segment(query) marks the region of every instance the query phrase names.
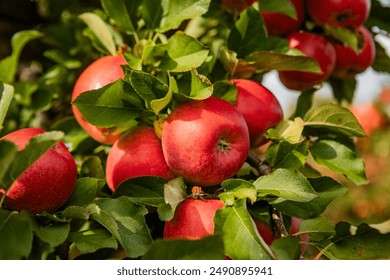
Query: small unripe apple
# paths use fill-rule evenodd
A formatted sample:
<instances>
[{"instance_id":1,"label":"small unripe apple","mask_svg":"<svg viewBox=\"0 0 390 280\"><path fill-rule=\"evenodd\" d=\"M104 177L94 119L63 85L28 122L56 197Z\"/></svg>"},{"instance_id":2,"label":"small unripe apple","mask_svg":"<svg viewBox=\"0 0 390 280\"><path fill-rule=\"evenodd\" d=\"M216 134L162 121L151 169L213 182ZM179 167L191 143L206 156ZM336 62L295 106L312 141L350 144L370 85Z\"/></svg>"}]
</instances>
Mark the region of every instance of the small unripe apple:
<instances>
[{"instance_id":1,"label":"small unripe apple","mask_svg":"<svg viewBox=\"0 0 390 280\"><path fill-rule=\"evenodd\" d=\"M72 95L72 102L81 94L87 91L98 89L103 87L110 83L123 78L124 74L120 65L127 64L126 60L120 56L105 56L95 61L84 70L78 78L75 84ZM120 134L107 128L101 128L91 124L85 119L75 105L72 105L73 114L80 125L93 139L103 144L112 144L119 138Z\"/></svg>"},{"instance_id":2,"label":"small unripe apple","mask_svg":"<svg viewBox=\"0 0 390 280\"><path fill-rule=\"evenodd\" d=\"M54 147L50 149L39 158L16 179L6 193L5 204L7 208L18 211L25 210L35 214L45 212L52 212L58 209L68 200L72 193L74 188L77 176L77 170L75 161L63 142L58 142ZM45 132L44 130L36 128L24 128L5 135L1 140L9 141L16 144L19 151L23 150L31 138Z\"/></svg>"},{"instance_id":3,"label":"small unripe apple","mask_svg":"<svg viewBox=\"0 0 390 280\"><path fill-rule=\"evenodd\" d=\"M336 51L336 64L335 68L332 73L332 76L343 79L349 79L362 72L372 65L375 59L375 43L371 34L364 26L359 26L357 29L362 40L362 48L356 53L351 47L343 45L339 43L333 43Z\"/></svg>"},{"instance_id":4,"label":"small unripe apple","mask_svg":"<svg viewBox=\"0 0 390 280\"><path fill-rule=\"evenodd\" d=\"M308 13L314 21L318 24L323 25L327 24L331 26L339 27L352 26L357 26L361 25L365 22L369 15L371 6L371 0L307 0L307 9Z\"/></svg>"},{"instance_id":5,"label":"small unripe apple","mask_svg":"<svg viewBox=\"0 0 390 280\"><path fill-rule=\"evenodd\" d=\"M215 97L210 97L204 100L192 100L181 104L173 110L164 123L162 134L162 145L164 156L169 167L174 175L183 177L188 182L202 187L218 185L224 180L233 177L244 163L248 154L250 145L248 128L244 118L236 109L233 105L226 101Z\"/></svg>"},{"instance_id":6,"label":"small unripe apple","mask_svg":"<svg viewBox=\"0 0 390 280\"><path fill-rule=\"evenodd\" d=\"M280 104L272 92L262 85L254 81L246 79L234 79L233 82L237 89L237 98L235 104L236 108L243 116L247 124L249 132L251 147L255 148L266 143L267 139L264 137L264 133L269 129L277 125L283 118L283 111Z\"/></svg>"},{"instance_id":7,"label":"small unripe apple","mask_svg":"<svg viewBox=\"0 0 390 280\"><path fill-rule=\"evenodd\" d=\"M172 179L173 177L165 161L162 150L161 141L156 135L152 127L142 126L138 126L120 137L113 145L108 153L106 165L106 180L109 187L112 191L115 191L119 184L128 179L141 176L157 176Z\"/></svg>"},{"instance_id":8,"label":"small unripe apple","mask_svg":"<svg viewBox=\"0 0 390 280\"><path fill-rule=\"evenodd\" d=\"M285 36L291 33L299 30L304 20L305 12L303 0L291 0L296 12L296 19L293 18L285 14L278 12L270 12L266 11L260 12L262 16L268 32L268 36Z\"/></svg>"},{"instance_id":9,"label":"small unripe apple","mask_svg":"<svg viewBox=\"0 0 390 280\"><path fill-rule=\"evenodd\" d=\"M322 73L318 74L300 71L279 71L279 77L282 83L289 89L301 91L312 87L322 82L328 78L334 69L336 62L336 53L335 49L331 43L321 35L309 32L302 31L298 32L294 32L287 37L290 48L295 48L301 51L309 57L313 58L318 64L321 69Z\"/></svg>"},{"instance_id":10,"label":"small unripe apple","mask_svg":"<svg viewBox=\"0 0 390 280\"><path fill-rule=\"evenodd\" d=\"M214 217L217 210L223 208L224 204L220 199L198 199L188 198L178 205L173 218L165 223L163 237L165 239L179 238L188 239L198 239L209 236L214 235Z\"/></svg>"}]
</instances>

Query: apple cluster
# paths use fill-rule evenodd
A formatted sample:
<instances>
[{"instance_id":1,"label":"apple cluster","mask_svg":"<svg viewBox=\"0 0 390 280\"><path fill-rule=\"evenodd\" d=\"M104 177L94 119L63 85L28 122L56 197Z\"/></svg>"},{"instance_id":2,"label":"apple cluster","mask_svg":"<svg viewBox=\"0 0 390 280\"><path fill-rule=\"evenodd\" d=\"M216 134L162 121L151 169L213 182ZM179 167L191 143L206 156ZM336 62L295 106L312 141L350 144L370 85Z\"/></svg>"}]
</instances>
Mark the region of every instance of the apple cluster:
<instances>
[{"instance_id":1,"label":"apple cluster","mask_svg":"<svg viewBox=\"0 0 390 280\"><path fill-rule=\"evenodd\" d=\"M286 37L290 47L298 50L315 60L321 69L321 73L312 73L300 71L279 71L280 80L288 89L301 91L311 88L331 77L343 79L351 79L371 66L375 58L375 44L371 33L364 25L369 15L371 4L370 0L299 0L290 0L295 10L296 17L292 18L281 12L260 11L269 36ZM328 30L340 30L355 35L359 42L357 50L339 40ZM261 0L234 1L222 0L222 5L231 11L243 11L255 2L261 2Z\"/></svg>"}]
</instances>

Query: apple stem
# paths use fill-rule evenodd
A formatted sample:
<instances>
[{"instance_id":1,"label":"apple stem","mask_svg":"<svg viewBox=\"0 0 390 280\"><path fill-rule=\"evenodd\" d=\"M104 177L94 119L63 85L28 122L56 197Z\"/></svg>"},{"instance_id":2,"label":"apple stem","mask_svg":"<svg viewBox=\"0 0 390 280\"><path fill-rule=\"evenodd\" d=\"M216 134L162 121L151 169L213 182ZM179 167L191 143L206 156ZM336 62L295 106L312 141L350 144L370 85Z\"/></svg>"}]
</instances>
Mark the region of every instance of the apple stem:
<instances>
[{"instance_id":1,"label":"apple stem","mask_svg":"<svg viewBox=\"0 0 390 280\"><path fill-rule=\"evenodd\" d=\"M277 210L274 208L272 208L272 215L271 215L273 223L273 230L276 237L277 238L286 237L289 235L286 229L281 212Z\"/></svg>"}]
</instances>

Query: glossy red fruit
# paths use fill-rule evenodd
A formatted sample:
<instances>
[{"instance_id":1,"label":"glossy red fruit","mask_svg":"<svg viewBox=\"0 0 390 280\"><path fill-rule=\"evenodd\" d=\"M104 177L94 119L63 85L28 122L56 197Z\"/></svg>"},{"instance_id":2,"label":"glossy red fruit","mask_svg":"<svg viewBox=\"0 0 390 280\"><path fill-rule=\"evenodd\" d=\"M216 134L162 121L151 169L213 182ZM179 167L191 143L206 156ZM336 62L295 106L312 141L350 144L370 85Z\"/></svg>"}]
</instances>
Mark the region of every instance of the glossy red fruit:
<instances>
[{"instance_id":1,"label":"glossy red fruit","mask_svg":"<svg viewBox=\"0 0 390 280\"><path fill-rule=\"evenodd\" d=\"M291 220L290 233L291 235L295 235L298 231L299 232L301 221L302 223L302 219L296 217L292 217ZM307 234L300 234L299 236L301 239L300 248L301 254L302 256L305 252L306 251L309 239L309 235Z\"/></svg>"},{"instance_id":2,"label":"glossy red fruit","mask_svg":"<svg viewBox=\"0 0 390 280\"><path fill-rule=\"evenodd\" d=\"M321 25L327 24L331 26L339 27L350 26L357 26L361 25L365 22L369 15L371 6L371 0L306 0L307 5L307 9L308 13L315 22Z\"/></svg>"},{"instance_id":3,"label":"glossy red fruit","mask_svg":"<svg viewBox=\"0 0 390 280\"><path fill-rule=\"evenodd\" d=\"M214 217L217 210L223 208L224 204L221 200L215 199L194 199L190 198L183 201L176 209L173 219L165 223L163 237L165 239L179 238L188 239L198 239L209 236L214 235Z\"/></svg>"},{"instance_id":4,"label":"glossy red fruit","mask_svg":"<svg viewBox=\"0 0 390 280\"><path fill-rule=\"evenodd\" d=\"M256 227L256 228L260 235L262 237L266 244L270 246L275 239L275 236L272 230L269 225L265 222L261 220L257 219L254 219L254 220Z\"/></svg>"},{"instance_id":5,"label":"glossy red fruit","mask_svg":"<svg viewBox=\"0 0 390 280\"><path fill-rule=\"evenodd\" d=\"M303 0L291 0L296 12L296 18L293 18L285 14L277 12L259 12L262 16L268 32L268 36L286 36L291 33L299 30L304 20L305 10Z\"/></svg>"},{"instance_id":6,"label":"glossy red fruit","mask_svg":"<svg viewBox=\"0 0 390 280\"><path fill-rule=\"evenodd\" d=\"M35 214L45 212L52 212L60 208L69 198L73 191L77 176L77 170L75 161L63 142L58 142L55 146L46 152L16 179L6 193L5 204L7 208L18 211L25 210ZM0 139L16 143L19 151L23 150L30 139L46 131L36 128L25 128L13 132Z\"/></svg>"},{"instance_id":7,"label":"glossy red fruit","mask_svg":"<svg viewBox=\"0 0 390 280\"><path fill-rule=\"evenodd\" d=\"M277 125L283 118L283 111L280 104L272 92L262 85L254 81L246 79L234 79L233 82L237 89L237 97L235 105L238 111L243 115L248 127L250 138L251 147L255 148L266 143L267 139L263 135L268 129Z\"/></svg>"},{"instance_id":8,"label":"glossy red fruit","mask_svg":"<svg viewBox=\"0 0 390 280\"><path fill-rule=\"evenodd\" d=\"M109 187L112 191L115 191L119 184L128 179L141 176L160 176L171 180L173 177L165 161L162 150L161 141L156 135L153 128L144 126L139 126L128 132L122 136L113 145L108 154L106 165L106 180Z\"/></svg>"},{"instance_id":9,"label":"glossy red fruit","mask_svg":"<svg viewBox=\"0 0 390 280\"><path fill-rule=\"evenodd\" d=\"M182 176L186 181L195 185L204 186L209 186L218 185L224 180L234 176L246 160L250 146L248 128L244 118L236 109L233 105L226 101L215 97L211 97L204 100L194 100L186 102L176 107L166 120L163 127L162 136L162 145L164 156L169 167L176 176Z\"/></svg>"},{"instance_id":10,"label":"glossy red fruit","mask_svg":"<svg viewBox=\"0 0 390 280\"><path fill-rule=\"evenodd\" d=\"M81 74L78 78L75 84L72 95L72 102L81 94L87 91L98 89L106 85L124 77L124 74L121 65L127 63L123 57L119 56L106 56L97 60L88 66ZM89 123L81 114L74 104L71 106L76 119L82 128L94 139L98 142L105 144L112 144L119 138L119 134L107 128L99 128Z\"/></svg>"},{"instance_id":11,"label":"glossy red fruit","mask_svg":"<svg viewBox=\"0 0 390 280\"><path fill-rule=\"evenodd\" d=\"M372 65L375 59L375 43L371 34L364 26L359 26L357 30L359 34L362 39L362 47L357 53L351 48L338 43L333 44L335 48L336 52L336 64L335 68L332 73L332 76L343 79L349 79L362 72Z\"/></svg>"},{"instance_id":12,"label":"glossy red fruit","mask_svg":"<svg viewBox=\"0 0 390 280\"><path fill-rule=\"evenodd\" d=\"M316 60L322 70L322 74L315 74L307 72L297 71L279 71L279 77L282 83L289 89L301 91L312 87L322 82L328 78L334 69L336 62L336 51L332 44L322 36L317 34L303 31L292 33L288 38L290 48L295 48L301 51L308 56Z\"/></svg>"}]
</instances>

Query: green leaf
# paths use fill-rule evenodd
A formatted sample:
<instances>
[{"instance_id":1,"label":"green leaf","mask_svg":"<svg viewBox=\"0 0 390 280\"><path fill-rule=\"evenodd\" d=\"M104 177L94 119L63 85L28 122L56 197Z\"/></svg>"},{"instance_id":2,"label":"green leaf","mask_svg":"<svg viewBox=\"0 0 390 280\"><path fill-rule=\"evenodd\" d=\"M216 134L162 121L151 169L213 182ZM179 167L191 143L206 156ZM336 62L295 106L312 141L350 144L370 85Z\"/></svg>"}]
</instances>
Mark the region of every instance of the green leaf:
<instances>
[{"instance_id":1,"label":"green leaf","mask_svg":"<svg viewBox=\"0 0 390 280\"><path fill-rule=\"evenodd\" d=\"M31 165L50 149L59 141L63 138L64 135L63 132L57 131L52 131L40 134L30 139L30 140L22 151L19 151L16 155L13 162L12 161L12 165L6 173L3 179L4 187L8 187Z\"/></svg>"},{"instance_id":2,"label":"green leaf","mask_svg":"<svg viewBox=\"0 0 390 280\"><path fill-rule=\"evenodd\" d=\"M262 18L258 11L251 7L241 13L239 19L235 23L235 25L231 31L227 40L227 45L229 50L234 50L237 54L238 58L243 58L251 53L260 49L263 41L265 41L267 37L266 28Z\"/></svg>"},{"instance_id":3,"label":"green leaf","mask_svg":"<svg viewBox=\"0 0 390 280\"><path fill-rule=\"evenodd\" d=\"M140 203L154 207L157 207L159 204L164 203L164 196L163 192L164 186L168 181L167 179L159 177L144 176L142 177L132 178L125 181L120 184L115 191L114 197L125 196L129 198L132 202L136 203Z\"/></svg>"},{"instance_id":4,"label":"green leaf","mask_svg":"<svg viewBox=\"0 0 390 280\"><path fill-rule=\"evenodd\" d=\"M316 89L312 88L314 89L310 89L302 91L298 98L296 105L295 116L296 117L303 118L307 113L309 111L313 104L314 93L316 92Z\"/></svg>"},{"instance_id":5,"label":"green leaf","mask_svg":"<svg viewBox=\"0 0 390 280\"><path fill-rule=\"evenodd\" d=\"M116 46L112 35L111 32L104 21L97 15L92 13L87 12L80 15L79 16L80 19L83 20L96 36L102 44L111 55L115 55L116 53Z\"/></svg>"},{"instance_id":6,"label":"green leaf","mask_svg":"<svg viewBox=\"0 0 390 280\"><path fill-rule=\"evenodd\" d=\"M192 99L197 99L197 100L201 99L205 99L211 96L213 92L213 85L207 77L203 75L199 74L194 70L192 71L191 72L191 90L189 96Z\"/></svg>"},{"instance_id":7,"label":"green leaf","mask_svg":"<svg viewBox=\"0 0 390 280\"><path fill-rule=\"evenodd\" d=\"M277 141L286 141L292 144L296 144L301 142L302 140L302 132L304 128L304 124L301 118L298 117L293 120L283 120L279 122L277 126L268 130L265 135L268 139L271 139Z\"/></svg>"},{"instance_id":8,"label":"green leaf","mask_svg":"<svg viewBox=\"0 0 390 280\"><path fill-rule=\"evenodd\" d=\"M242 179L227 179L221 183L222 188L223 187L225 191L224 192L220 194L220 198L224 201L225 204L229 205L233 205L234 203L234 198L241 199L247 199L253 204L257 199L257 191L254 185L247 181ZM233 200L229 199L233 197Z\"/></svg>"},{"instance_id":9,"label":"green leaf","mask_svg":"<svg viewBox=\"0 0 390 280\"><path fill-rule=\"evenodd\" d=\"M79 110L86 120L92 124L101 127L111 127L129 124L130 126L131 121L140 116L143 109L142 104L138 96L130 85L120 79L101 88L86 92L77 97L73 102L73 103Z\"/></svg>"},{"instance_id":10,"label":"green leaf","mask_svg":"<svg viewBox=\"0 0 390 280\"><path fill-rule=\"evenodd\" d=\"M361 224L356 228L345 222L341 222L336 225L336 234L333 238L320 241L314 244L321 249L321 253L333 260L367 260L390 259L390 233L382 234L374 228L372 228L365 224Z\"/></svg>"},{"instance_id":11,"label":"green leaf","mask_svg":"<svg viewBox=\"0 0 390 280\"><path fill-rule=\"evenodd\" d=\"M386 6L385 1L375 0L376 1L371 1L370 13L369 17L365 23L366 27L378 27L388 33L390 32L390 24L388 19L388 15L390 11L390 8L388 4L388 2Z\"/></svg>"},{"instance_id":12,"label":"green leaf","mask_svg":"<svg viewBox=\"0 0 390 280\"><path fill-rule=\"evenodd\" d=\"M283 140L278 143L273 143L269 146L264 155L269 164L274 168L282 168L292 170L298 170L306 163L308 154L309 147L309 143L307 140L303 140L300 142L292 144L292 143Z\"/></svg>"},{"instance_id":13,"label":"green leaf","mask_svg":"<svg viewBox=\"0 0 390 280\"><path fill-rule=\"evenodd\" d=\"M390 73L390 57L387 52L387 51L384 46L383 46L379 43L375 41L375 48L376 56L373 64L372 67L375 71L382 72Z\"/></svg>"},{"instance_id":14,"label":"green leaf","mask_svg":"<svg viewBox=\"0 0 390 280\"><path fill-rule=\"evenodd\" d=\"M127 77L135 91L140 97L144 100L146 108L151 108L151 102L156 99L164 99L167 95L170 102L169 96L170 92L169 91L169 87L157 78L151 74L145 72L133 70L127 76ZM155 113L158 114L160 108L157 106L154 108L156 109Z\"/></svg>"},{"instance_id":15,"label":"green leaf","mask_svg":"<svg viewBox=\"0 0 390 280\"><path fill-rule=\"evenodd\" d=\"M83 177L77 179L74 189L71 196L65 205L72 206L70 205L80 206L84 206L89 204L93 202L98 195L105 184L105 180L97 178L89 177Z\"/></svg>"},{"instance_id":16,"label":"green leaf","mask_svg":"<svg viewBox=\"0 0 390 280\"><path fill-rule=\"evenodd\" d=\"M156 115L158 115L160 112L162 110L168 106L172 100L173 96L173 90L174 78L170 76L169 77L169 86L167 94L163 97L158 99L151 100L150 105L151 108Z\"/></svg>"},{"instance_id":17,"label":"green leaf","mask_svg":"<svg viewBox=\"0 0 390 280\"><path fill-rule=\"evenodd\" d=\"M104 10L115 22L120 28L123 31L127 33L131 33L135 31L135 29L131 20L131 16L128 6L130 1L133 5L140 1L112 0L101 0L101 3Z\"/></svg>"},{"instance_id":18,"label":"green leaf","mask_svg":"<svg viewBox=\"0 0 390 280\"><path fill-rule=\"evenodd\" d=\"M278 210L287 215L301 218L306 219L312 218L321 215L326 209L331 202L336 198L341 196L346 193L347 189L339 183L333 179L329 177L320 177L316 178L308 178L308 180L311 185L316 192L318 196L312 200L308 202L302 202L288 201L290 200L276 198L275 200L269 200L270 204Z\"/></svg>"},{"instance_id":19,"label":"green leaf","mask_svg":"<svg viewBox=\"0 0 390 280\"><path fill-rule=\"evenodd\" d=\"M14 82L15 76L17 72L18 67L18 63L20 55L25 45L32 40L42 37L44 34L36 30L24 30L14 34L11 39L12 54L4 59L0 60L0 81L11 84Z\"/></svg>"},{"instance_id":20,"label":"green leaf","mask_svg":"<svg viewBox=\"0 0 390 280\"><path fill-rule=\"evenodd\" d=\"M224 248L222 239L220 235L215 235L196 240L184 240L180 239L162 240L157 240L153 242L150 248L146 254L141 258L144 260L220 260L224 259Z\"/></svg>"},{"instance_id":21,"label":"green leaf","mask_svg":"<svg viewBox=\"0 0 390 280\"><path fill-rule=\"evenodd\" d=\"M154 30L160 27L160 24L164 14L163 13L162 1L160 0L146 0L148 1L143 1L142 12L142 18L145 22L146 25L148 29L153 30Z\"/></svg>"},{"instance_id":22,"label":"green leaf","mask_svg":"<svg viewBox=\"0 0 390 280\"><path fill-rule=\"evenodd\" d=\"M74 232L69 234L69 241L73 242L81 254L93 253L100 249L104 248L117 249L118 244L115 238L111 235L109 231L102 229L93 229L91 230L87 230L78 232Z\"/></svg>"},{"instance_id":23,"label":"green leaf","mask_svg":"<svg viewBox=\"0 0 390 280\"><path fill-rule=\"evenodd\" d=\"M13 98L14 92L14 88L10 85L2 83L1 82L1 77L0 79L0 131L2 130L4 121L9 107Z\"/></svg>"},{"instance_id":24,"label":"green leaf","mask_svg":"<svg viewBox=\"0 0 390 280\"><path fill-rule=\"evenodd\" d=\"M359 42L358 38L355 33L351 30L347 28L341 27L333 27L326 24L322 26L324 27L325 32L334 38L343 43L343 45L347 46L351 48L357 53L359 50Z\"/></svg>"},{"instance_id":25,"label":"green leaf","mask_svg":"<svg viewBox=\"0 0 390 280\"><path fill-rule=\"evenodd\" d=\"M249 260L274 259L274 257L269 247L268 247L255 229L254 223L249 213L246 208L245 200L236 202L233 207L227 207L217 210L214 220L215 227L214 232L216 234L221 234L223 239L225 250L225 254L232 259Z\"/></svg>"},{"instance_id":26,"label":"green leaf","mask_svg":"<svg viewBox=\"0 0 390 280\"><path fill-rule=\"evenodd\" d=\"M335 235L334 225L326 218L322 216L319 216L314 218L303 220L302 221L300 225L299 230L295 235L308 234L309 234L310 238L310 240L319 240L328 239L333 236Z\"/></svg>"},{"instance_id":27,"label":"green leaf","mask_svg":"<svg viewBox=\"0 0 390 280\"><path fill-rule=\"evenodd\" d=\"M260 177L252 183L257 188L258 196L261 197L271 195L283 198L288 200L300 202L306 202L310 201L314 199L318 196L317 194L310 184L310 183L302 174L297 171L290 171L286 169L277 169L270 174Z\"/></svg>"},{"instance_id":28,"label":"green leaf","mask_svg":"<svg viewBox=\"0 0 390 280\"><path fill-rule=\"evenodd\" d=\"M17 260L27 258L30 253L32 249L33 233L31 225L28 219L24 216L20 215L16 212L11 212L0 208L0 260Z\"/></svg>"},{"instance_id":29,"label":"green leaf","mask_svg":"<svg viewBox=\"0 0 390 280\"><path fill-rule=\"evenodd\" d=\"M90 177L100 179L105 179L105 175L103 167L100 158L96 156L92 156L90 157L89 157L82 163L80 173L79 171L81 177Z\"/></svg>"},{"instance_id":30,"label":"green leaf","mask_svg":"<svg viewBox=\"0 0 390 280\"><path fill-rule=\"evenodd\" d=\"M165 217L169 220L172 218L174 213L177 206L188 197L186 186L182 177L178 177L170 181L164 185L164 199L166 204L170 205L170 209L166 205L163 207L159 209L161 210L168 211L170 212L159 213L160 217Z\"/></svg>"},{"instance_id":31,"label":"green leaf","mask_svg":"<svg viewBox=\"0 0 390 280\"><path fill-rule=\"evenodd\" d=\"M60 213L62 217L66 220L77 219L85 220L85 221L89 219L90 215L87 208L83 207L77 206L72 205L67 207Z\"/></svg>"},{"instance_id":32,"label":"green leaf","mask_svg":"<svg viewBox=\"0 0 390 280\"><path fill-rule=\"evenodd\" d=\"M282 260L298 260L300 257L301 253L300 248L300 244L298 243L302 240L298 237L289 236L283 238L275 239L272 243L271 247L277 259Z\"/></svg>"},{"instance_id":33,"label":"green leaf","mask_svg":"<svg viewBox=\"0 0 390 280\"><path fill-rule=\"evenodd\" d=\"M331 86L333 91L333 95L340 104L344 100L350 103L352 102L355 93L356 85L357 82L356 79L339 79L330 77L328 80Z\"/></svg>"},{"instance_id":34,"label":"green leaf","mask_svg":"<svg viewBox=\"0 0 390 280\"><path fill-rule=\"evenodd\" d=\"M184 20L194 18L202 15L207 12L210 4L210 0L184 0L180 1L172 0L164 0L160 2L163 10L160 26L156 31L163 33L169 30L178 28Z\"/></svg>"},{"instance_id":35,"label":"green leaf","mask_svg":"<svg viewBox=\"0 0 390 280\"><path fill-rule=\"evenodd\" d=\"M310 151L315 161L320 165L327 167L335 172L340 173L344 175L350 180L354 183L358 185L366 184L367 180L365 172L364 162L353 143L347 143L346 141L327 139L320 139L316 141L310 149Z\"/></svg>"},{"instance_id":36,"label":"green leaf","mask_svg":"<svg viewBox=\"0 0 390 280\"><path fill-rule=\"evenodd\" d=\"M294 19L296 19L297 18L296 11L294 6L290 0L275 0L273 1L259 1L259 10L262 12L275 12L284 14L289 16Z\"/></svg>"},{"instance_id":37,"label":"green leaf","mask_svg":"<svg viewBox=\"0 0 390 280\"><path fill-rule=\"evenodd\" d=\"M183 32L177 32L169 38L166 47L166 53L161 62L159 68L163 70L168 70L172 72L182 72L189 71L194 68L199 68L206 59L208 55L209 51L198 41L194 38L188 35Z\"/></svg>"},{"instance_id":38,"label":"green leaf","mask_svg":"<svg viewBox=\"0 0 390 280\"><path fill-rule=\"evenodd\" d=\"M106 198L98 200L93 204L88 205L88 209L91 214L91 218L99 223L107 229L123 247L128 257L133 258L139 257L146 253L152 241L149 230L146 224L144 216L148 213L145 207L134 203L127 197L120 197L115 199Z\"/></svg>"},{"instance_id":39,"label":"green leaf","mask_svg":"<svg viewBox=\"0 0 390 280\"><path fill-rule=\"evenodd\" d=\"M323 104L311 109L305 116L304 119L304 124L305 128L309 128L311 133L315 133L315 135L321 134L322 132L331 133L335 133L350 137L356 136L361 137L365 136L364 130L351 112L346 108L333 104Z\"/></svg>"},{"instance_id":40,"label":"green leaf","mask_svg":"<svg viewBox=\"0 0 390 280\"><path fill-rule=\"evenodd\" d=\"M287 53L283 53L266 50L262 50L256 51L248 55L245 59L249 64L256 68L257 71L262 73L267 72L272 70L285 71L299 71L312 73L316 74L320 74L322 72L321 69L316 61L310 57L306 56L298 50L291 49Z\"/></svg>"},{"instance_id":41,"label":"green leaf","mask_svg":"<svg viewBox=\"0 0 390 280\"><path fill-rule=\"evenodd\" d=\"M46 225L41 223L32 215L24 212L25 216L29 218L34 232L41 241L48 243L50 247L54 248L64 243L66 240L70 231L70 223L51 223Z\"/></svg>"},{"instance_id":42,"label":"green leaf","mask_svg":"<svg viewBox=\"0 0 390 280\"><path fill-rule=\"evenodd\" d=\"M9 168L12 164L17 153L17 147L14 143L7 141L0 141L0 166L3 166L0 170L0 185L4 185L2 183L3 178L8 170Z\"/></svg>"}]
</instances>

